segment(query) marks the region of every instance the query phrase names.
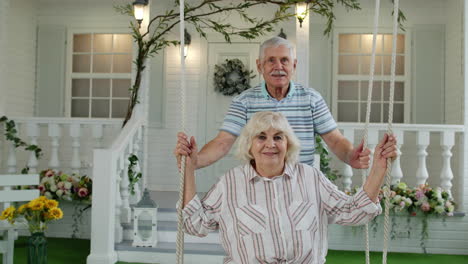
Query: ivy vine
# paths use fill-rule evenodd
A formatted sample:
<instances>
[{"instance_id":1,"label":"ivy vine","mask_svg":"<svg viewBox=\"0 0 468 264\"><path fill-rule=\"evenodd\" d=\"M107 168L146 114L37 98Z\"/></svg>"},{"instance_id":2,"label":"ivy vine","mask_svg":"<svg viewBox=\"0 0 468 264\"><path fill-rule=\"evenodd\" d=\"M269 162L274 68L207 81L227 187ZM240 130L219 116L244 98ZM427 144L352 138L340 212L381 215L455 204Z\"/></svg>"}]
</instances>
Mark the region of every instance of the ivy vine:
<instances>
[{"instance_id":1,"label":"ivy vine","mask_svg":"<svg viewBox=\"0 0 468 264\"><path fill-rule=\"evenodd\" d=\"M39 159L42 155L42 149L38 146L33 144L29 144L27 143L17 136L18 130L17 132L16 125L14 121L15 120L9 120L6 116L2 116L0 119L0 124L4 123L5 130L4 134L7 140L13 142L15 147L16 148L21 147L25 149L23 150L34 152L36 158ZM29 171L29 167L26 165L21 171L22 174L27 174Z\"/></svg>"},{"instance_id":2,"label":"ivy vine","mask_svg":"<svg viewBox=\"0 0 468 264\"><path fill-rule=\"evenodd\" d=\"M135 184L139 181L142 176L142 174L143 173L139 172L138 173L134 171L134 166L136 166L139 160L137 156L133 154L131 154L128 159L130 163L128 169L129 189L131 194L134 195L135 195Z\"/></svg>"},{"instance_id":3,"label":"ivy vine","mask_svg":"<svg viewBox=\"0 0 468 264\"><path fill-rule=\"evenodd\" d=\"M341 177L341 176L338 171L339 170L333 170L330 168L330 164L331 158L329 157L329 153L328 151L323 144L321 137L317 134L315 137L315 153L319 154L320 156L320 170L329 180L333 182L339 178Z\"/></svg>"}]
</instances>

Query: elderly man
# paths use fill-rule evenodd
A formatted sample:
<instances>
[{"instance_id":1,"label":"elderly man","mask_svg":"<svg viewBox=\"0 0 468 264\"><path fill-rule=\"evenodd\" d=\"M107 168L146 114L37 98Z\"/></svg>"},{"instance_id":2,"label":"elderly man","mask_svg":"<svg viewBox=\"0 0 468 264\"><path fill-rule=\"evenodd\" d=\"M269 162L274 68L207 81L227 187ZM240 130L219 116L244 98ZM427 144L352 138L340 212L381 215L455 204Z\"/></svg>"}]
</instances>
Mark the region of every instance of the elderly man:
<instances>
[{"instance_id":1,"label":"elderly man","mask_svg":"<svg viewBox=\"0 0 468 264\"><path fill-rule=\"evenodd\" d=\"M320 94L313 89L304 87L291 81L297 63L294 52L294 47L289 41L279 37L272 37L260 45L259 57L256 62L258 72L263 75L264 82L257 86L245 91L233 99L223 124L217 136L203 147L198 153L196 168L200 168L208 166L225 156L230 150L245 125L252 115L260 111L266 111L281 112L287 119L301 143L300 162L313 165L315 146L315 134L319 134L337 157L354 168L368 168L370 149L363 150L363 143L355 148L340 132L325 102ZM174 153L177 157L180 166L180 155L190 155L192 150L190 142L184 133L178 133L178 140Z\"/></svg>"}]
</instances>

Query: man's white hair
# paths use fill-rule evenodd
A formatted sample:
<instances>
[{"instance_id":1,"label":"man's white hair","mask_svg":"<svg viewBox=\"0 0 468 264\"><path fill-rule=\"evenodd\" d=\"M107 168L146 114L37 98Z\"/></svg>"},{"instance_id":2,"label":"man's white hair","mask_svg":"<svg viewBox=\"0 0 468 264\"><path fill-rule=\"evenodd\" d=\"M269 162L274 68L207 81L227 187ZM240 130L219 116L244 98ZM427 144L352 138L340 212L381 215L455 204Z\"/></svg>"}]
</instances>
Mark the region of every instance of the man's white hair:
<instances>
[{"instance_id":1,"label":"man's white hair","mask_svg":"<svg viewBox=\"0 0 468 264\"><path fill-rule=\"evenodd\" d=\"M252 145L253 139L261 133L271 128L276 129L284 134L287 140L287 149L285 159L286 162L297 163L300 149L300 143L294 132L284 115L278 112L256 112L251 118L243 129L239 137L238 142L237 157L242 160L248 162L254 159L254 158L250 151Z\"/></svg>"},{"instance_id":2,"label":"man's white hair","mask_svg":"<svg viewBox=\"0 0 468 264\"><path fill-rule=\"evenodd\" d=\"M266 48L284 46L289 49L290 56L293 61L295 58L295 48L293 44L289 41L288 40L281 37L275 36L265 41L260 45L259 52L259 61L263 61L265 54L265 50Z\"/></svg>"}]
</instances>

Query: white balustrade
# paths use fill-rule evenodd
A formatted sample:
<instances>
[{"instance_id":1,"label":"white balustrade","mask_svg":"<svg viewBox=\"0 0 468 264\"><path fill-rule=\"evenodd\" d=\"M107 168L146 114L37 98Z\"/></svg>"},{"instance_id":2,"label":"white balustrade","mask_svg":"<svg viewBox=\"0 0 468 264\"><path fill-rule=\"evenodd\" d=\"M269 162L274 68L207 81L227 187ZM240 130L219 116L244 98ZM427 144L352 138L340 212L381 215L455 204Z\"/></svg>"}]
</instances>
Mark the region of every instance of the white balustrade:
<instances>
[{"instance_id":1,"label":"white balustrade","mask_svg":"<svg viewBox=\"0 0 468 264\"><path fill-rule=\"evenodd\" d=\"M36 145L37 147L38 143L37 140L40 134L39 124L35 123L27 123L26 126L27 135L29 139L30 145ZM29 173L37 173L38 161L36 154L34 151L30 153L29 159L27 165L29 169Z\"/></svg>"},{"instance_id":2,"label":"white balustrade","mask_svg":"<svg viewBox=\"0 0 468 264\"><path fill-rule=\"evenodd\" d=\"M351 189L352 181L353 171L350 165L344 163L342 173L343 181L342 179L343 186L345 191L350 191ZM354 130L352 129L344 129L343 135L351 142L354 142Z\"/></svg>"},{"instance_id":3,"label":"white balustrade","mask_svg":"<svg viewBox=\"0 0 468 264\"><path fill-rule=\"evenodd\" d=\"M59 147L60 145L59 140L61 136L61 127L59 124L51 123L53 124L49 124L49 126L48 133L50 138L51 136L51 154L49 162L49 168L57 170L57 168L58 170L60 165L59 156Z\"/></svg>"},{"instance_id":4,"label":"white balustrade","mask_svg":"<svg viewBox=\"0 0 468 264\"><path fill-rule=\"evenodd\" d=\"M451 191L452 185L453 173L451 167L451 159L452 155L451 148L454 146L455 136L453 131L444 131L441 136L441 145L443 150L442 155L443 159L443 163L441 172L440 176L441 184L442 189L448 192L450 196L452 196Z\"/></svg>"},{"instance_id":5,"label":"white balustrade","mask_svg":"<svg viewBox=\"0 0 468 264\"><path fill-rule=\"evenodd\" d=\"M397 142L397 156L395 160L393 161L391 171L392 184L396 184L400 182L403 177L403 172L401 166L401 154L402 156L401 147L404 142L404 134L402 130L394 130L393 133L396 138Z\"/></svg>"},{"instance_id":6,"label":"white balustrade","mask_svg":"<svg viewBox=\"0 0 468 264\"><path fill-rule=\"evenodd\" d=\"M79 123L72 123L74 124L70 124L70 136L72 139L72 150L71 169L72 173L74 173L79 174L80 172L81 165L80 150L80 145L81 147L80 141L81 131L81 127Z\"/></svg>"},{"instance_id":7,"label":"white balustrade","mask_svg":"<svg viewBox=\"0 0 468 264\"><path fill-rule=\"evenodd\" d=\"M120 154L118 159L117 162L116 178L115 205L115 242L118 243L122 241L123 239L123 228L121 224L121 213L122 201L120 192L122 177L124 169L123 154Z\"/></svg>"},{"instance_id":8,"label":"white balustrade","mask_svg":"<svg viewBox=\"0 0 468 264\"><path fill-rule=\"evenodd\" d=\"M103 126L100 124L94 124L92 127L92 138L93 138L95 142L95 146L96 148L100 148L102 146L103 132Z\"/></svg>"},{"instance_id":9,"label":"white balustrade","mask_svg":"<svg viewBox=\"0 0 468 264\"><path fill-rule=\"evenodd\" d=\"M418 132L417 133L417 144L418 150L417 154L418 158L418 168L416 172L416 179L417 179L416 183L417 185L424 184L426 183L429 177L428 169L427 168L426 161L428 154L426 150L430 142L430 133L427 131L420 131Z\"/></svg>"},{"instance_id":10,"label":"white balustrade","mask_svg":"<svg viewBox=\"0 0 468 264\"><path fill-rule=\"evenodd\" d=\"M125 152L123 160L123 167L122 178L120 186L121 197L122 201L121 212L121 219L122 223L130 223L131 221L131 210L129 200L130 195L129 191L129 187L128 168L130 163L128 159L128 158L131 154L131 149L132 144L130 144L128 150Z\"/></svg>"}]
</instances>

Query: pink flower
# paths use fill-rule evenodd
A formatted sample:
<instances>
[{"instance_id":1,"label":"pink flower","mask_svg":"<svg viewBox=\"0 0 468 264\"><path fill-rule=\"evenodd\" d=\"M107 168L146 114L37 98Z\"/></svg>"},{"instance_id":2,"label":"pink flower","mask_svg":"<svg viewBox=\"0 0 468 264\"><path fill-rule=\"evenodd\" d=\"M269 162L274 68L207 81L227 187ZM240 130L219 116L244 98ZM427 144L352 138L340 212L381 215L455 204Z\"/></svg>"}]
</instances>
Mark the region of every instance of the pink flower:
<instances>
[{"instance_id":1,"label":"pink flower","mask_svg":"<svg viewBox=\"0 0 468 264\"><path fill-rule=\"evenodd\" d=\"M425 196L424 192L421 190L417 190L415 195L418 200L419 200Z\"/></svg>"},{"instance_id":2,"label":"pink flower","mask_svg":"<svg viewBox=\"0 0 468 264\"><path fill-rule=\"evenodd\" d=\"M395 191L391 191L390 194L390 198L392 198L396 196L396 192Z\"/></svg>"},{"instance_id":3,"label":"pink flower","mask_svg":"<svg viewBox=\"0 0 468 264\"><path fill-rule=\"evenodd\" d=\"M54 171L52 170L47 170L45 174L46 177L53 177L54 175Z\"/></svg>"},{"instance_id":4,"label":"pink flower","mask_svg":"<svg viewBox=\"0 0 468 264\"><path fill-rule=\"evenodd\" d=\"M421 210L425 212L429 211L431 208L429 203L428 202L424 202L421 206Z\"/></svg>"},{"instance_id":5,"label":"pink flower","mask_svg":"<svg viewBox=\"0 0 468 264\"><path fill-rule=\"evenodd\" d=\"M38 188L41 194L43 194L45 190L45 189L44 185L39 185Z\"/></svg>"},{"instance_id":6,"label":"pink flower","mask_svg":"<svg viewBox=\"0 0 468 264\"><path fill-rule=\"evenodd\" d=\"M80 188L78 191L78 196L84 198L82 197L86 197L88 194L88 189L86 188Z\"/></svg>"},{"instance_id":7,"label":"pink flower","mask_svg":"<svg viewBox=\"0 0 468 264\"><path fill-rule=\"evenodd\" d=\"M399 205L402 209L403 208L405 207L405 201L401 201Z\"/></svg>"},{"instance_id":8,"label":"pink flower","mask_svg":"<svg viewBox=\"0 0 468 264\"><path fill-rule=\"evenodd\" d=\"M62 189L63 189L64 185L64 182L58 182L57 184L57 188Z\"/></svg>"}]
</instances>

